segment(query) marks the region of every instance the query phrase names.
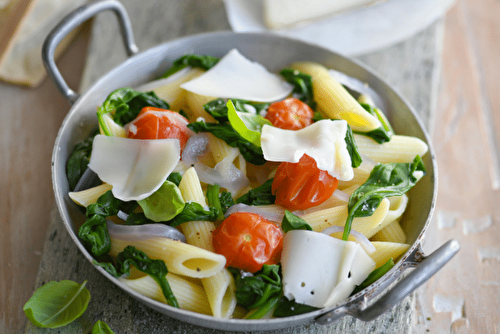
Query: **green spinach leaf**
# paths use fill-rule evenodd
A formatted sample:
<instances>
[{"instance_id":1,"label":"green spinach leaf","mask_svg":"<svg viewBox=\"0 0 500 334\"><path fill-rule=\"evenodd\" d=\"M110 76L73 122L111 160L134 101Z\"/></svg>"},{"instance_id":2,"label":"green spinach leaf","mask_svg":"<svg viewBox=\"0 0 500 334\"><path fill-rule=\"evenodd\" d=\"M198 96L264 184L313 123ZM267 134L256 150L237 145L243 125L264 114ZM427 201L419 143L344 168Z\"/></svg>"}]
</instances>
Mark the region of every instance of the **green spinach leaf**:
<instances>
[{"instance_id":1,"label":"green spinach leaf","mask_svg":"<svg viewBox=\"0 0 500 334\"><path fill-rule=\"evenodd\" d=\"M145 199L137 201L138 203L144 211L145 216L155 222L167 221L172 219L183 210L185 203L179 189L174 183L166 180L159 189Z\"/></svg>"},{"instance_id":2,"label":"green spinach leaf","mask_svg":"<svg viewBox=\"0 0 500 334\"><path fill-rule=\"evenodd\" d=\"M70 191L74 190L78 182L87 168L90 161L92 146L95 135L99 132L95 131L92 135L76 144L67 162L66 166L66 170Z\"/></svg>"},{"instance_id":3,"label":"green spinach leaf","mask_svg":"<svg viewBox=\"0 0 500 334\"><path fill-rule=\"evenodd\" d=\"M236 199L236 203L241 203L249 205L256 205L254 206L263 205L274 204L275 200L275 196L272 193L272 186L273 178L265 182L261 185L249 191L245 194Z\"/></svg>"},{"instance_id":4,"label":"green spinach leaf","mask_svg":"<svg viewBox=\"0 0 500 334\"><path fill-rule=\"evenodd\" d=\"M281 278L279 274L280 269L279 265L264 265L261 269L252 276L242 275L242 273L239 269L229 268L235 278L237 304L251 310L254 310L249 318L259 318L269 312L276 303L281 294L282 288Z\"/></svg>"},{"instance_id":5,"label":"green spinach leaf","mask_svg":"<svg viewBox=\"0 0 500 334\"><path fill-rule=\"evenodd\" d=\"M303 219L299 217L291 212L285 209L285 213L283 218L281 227L285 233L291 230L307 230L311 231L313 230L311 226Z\"/></svg>"},{"instance_id":6,"label":"green spinach leaf","mask_svg":"<svg viewBox=\"0 0 500 334\"><path fill-rule=\"evenodd\" d=\"M202 55L188 54L190 55L185 55L175 60L170 68L163 74L161 78L166 78L188 66L202 69L207 70L211 68L216 65L220 58L215 57L207 55Z\"/></svg>"},{"instance_id":7,"label":"green spinach leaf","mask_svg":"<svg viewBox=\"0 0 500 334\"><path fill-rule=\"evenodd\" d=\"M90 298L90 294L88 290L85 286L88 281L85 281L81 284L68 280L63 280L59 282L51 281L37 289L30 299L26 303L23 308L27 317L34 325L44 328L55 328L67 325L82 315L87 308Z\"/></svg>"},{"instance_id":8,"label":"green spinach leaf","mask_svg":"<svg viewBox=\"0 0 500 334\"><path fill-rule=\"evenodd\" d=\"M228 109L228 118L231 125L234 130L244 139L248 141L257 147L261 147L261 143L260 140L262 128L265 125L273 125L270 121L263 117L259 115L246 112L237 112L235 108L233 103L229 100L226 105Z\"/></svg>"},{"instance_id":9,"label":"green spinach leaf","mask_svg":"<svg viewBox=\"0 0 500 334\"><path fill-rule=\"evenodd\" d=\"M224 220L224 215L229 207L235 204L230 192L225 192L227 191L220 192L220 187L217 183L213 185L208 185L206 194L208 205L217 209L218 213L218 217L217 220Z\"/></svg>"},{"instance_id":10,"label":"green spinach leaf","mask_svg":"<svg viewBox=\"0 0 500 334\"><path fill-rule=\"evenodd\" d=\"M378 207L384 198L394 196L401 196L414 186L418 180L418 175L425 175L425 168L420 156L417 155L412 163L396 163L380 164L374 167L367 181L363 184L350 196L348 204L348 216L345 225L342 239L347 240L350 233L352 222L355 217L364 217L371 216Z\"/></svg>"},{"instance_id":11,"label":"green spinach leaf","mask_svg":"<svg viewBox=\"0 0 500 334\"><path fill-rule=\"evenodd\" d=\"M142 108L149 106L164 109L169 109L169 104L165 101L159 98L153 91L149 92L143 92L135 91L134 89L126 87L118 89L109 94L107 98L97 112L97 116L99 124L105 135L110 135L111 133L102 117L105 114L114 112L113 119L116 123L122 126L130 122L136 118Z\"/></svg>"},{"instance_id":12,"label":"green spinach leaf","mask_svg":"<svg viewBox=\"0 0 500 334\"><path fill-rule=\"evenodd\" d=\"M279 72L288 83L292 84L294 88L292 92L294 97L309 105L313 110L316 110L316 104L314 101L313 89L312 78L310 75L306 74L294 69L286 68Z\"/></svg>"},{"instance_id":13,"label":"green spinach leaf","mask_svg":"<svg viewBox=\"0 0 500 334\"><path fill-rule=\"evenodd\" d=\"M376 281L380 278L391 269L394 265L394 261L391 257L387 262L374 270L373 270L363 282L355 288L351 295L353 295L361 291Z\"/></svg>"},{"instance_id":14,"label":"green spinach leaf","mask_svg":"<svg viewBox=\"0 0 500 334\"><path fill-rule=\"evenodd\" d=\"M283 296L278 302L273 314L274 317L286 317L291 316L298 315L314 311L320 309L318 308L304 304L296 303L295 300L290 300Z\"/></svg>"},{"instance_id":15,"label":"green spinach leaf","mask_svg":"<svg viewBox=\"0 0 500 334\"><path fill-rule=\"evenodd\" d=\"M351 167L356 168L360 166L362 162L362 159L355 141L351 127L348 125L346 134L345 138L346 146L350 156L351 160Z\"/></svg>"},{"instance_id":16,"label":"green spinach leaf","mask_svg":"<svg viewBox=\"0 0 500 334\"><path fill-rule=\"evenodd\" d=\"M382 144L391 140L392 136L394 132L390 124L384 114L377 108L365 103L361 103L361 106L367 111L374 116L378 118L378 119L382 125L378 128L368 132L355 132L358 134L364 135L374 139L377 143Z\"/></svg>"}]
</instances>

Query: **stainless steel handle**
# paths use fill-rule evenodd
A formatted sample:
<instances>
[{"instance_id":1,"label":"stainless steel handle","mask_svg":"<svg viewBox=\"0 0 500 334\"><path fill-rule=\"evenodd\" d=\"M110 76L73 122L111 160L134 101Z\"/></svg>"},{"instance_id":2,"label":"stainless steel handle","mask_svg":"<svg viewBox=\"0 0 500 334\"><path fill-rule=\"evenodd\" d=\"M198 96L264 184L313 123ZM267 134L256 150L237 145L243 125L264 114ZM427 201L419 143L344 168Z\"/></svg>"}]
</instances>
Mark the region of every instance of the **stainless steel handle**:
<instances>
[{"instance_id":1,"label":"stainless steel handle","mask_svg":"<svg viewBox=\"0 0 500 334\"><path fill-rule=\"evenodd\" d=\"M402 300L429 279L448 262L460 249L459 243L455 240L450 240L443 245L428 256L423 257L419 264L405 277L397 283L379 299L369 306L364 308L356 307L343 307L320 316L315 320L320 324L328 324L346 315L350 315L364 321L369 321L374 319L395 306Z\"/></svg>"},{"instance_id":2,"label":"stainless steel handle","mask_svg":"<svg viewBox=\"0 0 500 334\"><path fill-rule=\"evenodd\" d=\"M59 71L55 62L55 49L59 44L70 32L89 19L103 11L110 10L114 12L118 17L119 23L127 54L131 56L137 53L138 49L135 43L131 24L127 12L121 3L116 0L103 0L89 3L76 9L69 14L50 32L45 41L42 48L42 59L48 74L54 82L56 86L65 97L72 104L79 98L79 94L74 91L69 87Z\"/></svg>"}]
</instances>

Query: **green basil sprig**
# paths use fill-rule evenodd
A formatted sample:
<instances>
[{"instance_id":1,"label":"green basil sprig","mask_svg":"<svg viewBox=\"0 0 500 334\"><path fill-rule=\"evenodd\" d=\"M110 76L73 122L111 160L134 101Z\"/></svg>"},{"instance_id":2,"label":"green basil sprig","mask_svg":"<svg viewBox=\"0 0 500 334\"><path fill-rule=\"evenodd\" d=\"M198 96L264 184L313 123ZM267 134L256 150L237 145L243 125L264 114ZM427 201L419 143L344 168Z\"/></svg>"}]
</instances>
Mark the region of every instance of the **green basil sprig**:
<instances>
[{"instance_id":1,"label":"green basil sprig","mask_svg":"<svg viewBox=\"0 0 500 334\"><path fill-rule=\"evenodd\" d=\"M354 218L371 216L378 207L384 198L395 196L401 196L414 186L418 180L418 172L425 176L425 168L420 156L417 155L412 163L398 163L378 164L372 171L367 181L363 184L350 196L348 204L348 216L345 225L342 239L347 240L350 233L352 222Z\"/></svg>"},{"instance_id":2,"label":"green basil sprig","mask_svg":"<svg viewBox=\"0 0 500 334\"><path fill-rule=\"evenodd\" d=\"M59 282L51 281L38 288L29 300L25 304L23 309L27 317L34 325L44 328L55 328L64 326L70 323L82 315L87 308L90 300L90 294L88 290L85 286L88 281L85 281L81 284L68 280L63 280Z\"/></svg>"}]
</instances>

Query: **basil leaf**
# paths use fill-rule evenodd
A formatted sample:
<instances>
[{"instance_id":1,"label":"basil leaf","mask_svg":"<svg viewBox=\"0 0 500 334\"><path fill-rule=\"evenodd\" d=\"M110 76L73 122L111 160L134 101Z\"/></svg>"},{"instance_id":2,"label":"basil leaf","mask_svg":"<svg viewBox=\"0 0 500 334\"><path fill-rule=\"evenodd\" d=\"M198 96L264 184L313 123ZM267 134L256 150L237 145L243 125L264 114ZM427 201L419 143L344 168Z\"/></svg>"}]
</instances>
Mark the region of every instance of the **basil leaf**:
<instances>
[{"instance_id":1,"label":"basil leaf","mask_svg":"<svg viewBox=\"0 0 500 334\"><path fill-rule=\"evenodd\" d=\"M249 318L255 319L267 314L276 303L281 294L282 288L281 278L279 274L280 269L279 265L263 265L262 269L257 272L252 276L242 274L241 270L234 268L229 268L235 278L237 304L248 309L254 309L254 311Z\"/></svg>"},{"instance_id":2,"label":"basil leaf","mask_svg":"<svg viewBox=\"0 0 500 334\"><path fill-rule=\"evenodd\" d=\"M390 258L387 262L374 270L373 270L363 282L355 288L351 295L353 295L361 291L376 281L380 278L386 273L394 266L394 262L393 258Z\"/></svg>"},{"instance_id":3,"label":"basil leaf","mask_svg":"<svg viewBox=\"0 0 500 334\"><path fill-rule=\"evenodd\" d=\"M90 161L90 157L94 138L97 133L97 131L89 137L83 140L76 144L67 162L66 167L66 172L69 184L70 191L73 191L86 169Z\"/></svg>"},{"instance_id":4,"label":"basil leaf","mask_svg":"<svg viewBox=\"0 0 500 334\"><path fill-rule=\"evenodd\" d=\"M183 210L185 203L178 187L173 183L167 180L162 185L159 189L145 199L137 201L138 203L144 211L145 216L155 222L167 221L172 219Z\"/></svg>"},{"instance_id":5,"label":"basil leaf","mask_svg":"<svg viewBox=\"0 0 500 334\"><path fill-rule=\"evenodd\" d=\"M249 205L256 205L254 206L263 205L274 204L275 200L275 196L272 193L272 186L273 178L265 182L261 185L249 191L245 194L236 199L236 203L243 203Z\"/></svg>"},{"instance_id":6,"label":"basil leaf","mask_svg":"<svg viewBox=\"0 0 500 334\"><path fill-rule=\"evenodd\" d=\"M251 143L240 136L232 127L229 123L218 124L214 123L195 122L187 125L191 130L197 133L202 132L207 132L211 133L218 138L224 140L229 146L238 148L245 160L255 165L263 165L266 161L263 156L263 153L261 148Z\"/></svg>"},{"instance_id":7,"label":"basil leaf","mask_svg":"<svg viewBox=\"0 0 500 334\"><path fill-rule=\"evenodd\" d=\"M169 104L165 101L159 98L153 91L149 92L143 92L135 91L134 89L126 87L118 89L109 94L107 98L97 112L97 116L99 124L105 135L110 135L111 133L104 121L102 117L106 113L114 112L113 119L116 123L122 126L130 122L136 118L142 108L150 106L165 109L169 109Z\"/></svg>"},{"instance_id":8,"label":"basil leaf","mask_svg":"<svg viewBox=\"0 0 500 334\"><path fill-rule=\"evenodd\" d=\"M139 270L151 276L160 286L167 302L170 305L177 308L179 307L178 303L171 289L166 277L168 273L168 270L163 260L151 259L143 252L132 246L127 246L124 250L117 255L116 263L117 271L120 276L124 274L130 275L130 265L134 265Z\"/></svg>"},{"instance_id":9,"label":"basil leaf","mask_svg":"<svg viewBox=\"0 0 500 334\"><path fill-rule=\"evenodd\" d=\"M367 111L374 116L378 118L382 125L378 128L368 132L356 132L357 134L361 134L369 137L375 140L377 143L382 144L391 140L392 136L394 132L390 124L384 114L378 109L370 105L365 103L361 103L361 106Z\"/></svg>"},{"instance_id":10,"label":"basil leaf","mask_svg":"<svg viewBox=\"0 0 500 334\"><path fill-rule=\"evenodd\" d=\"M311 226L303 219L297 216L291 212L285 209L285 213L283 218L281 227L285 233L291 230L307 230L311 231L313 230Z\"/></svg>"},{"instance_id":11,"label":"basil leaf","mask_svg":"<svg viewBox=\"0 0 500 334\"><path fill-rule=\"evenodd\" d=\"M92 330L92 334L115 334L106 323L100 320L98 320L94 325Z\"/></svg>"},{"instance_id":12,"label":"basil leaf","mask_svg":"<svg viewBox=\"0 0 500 334\"><path fill-rule=\"evenodd\" d=\"M273 316L276 317L285 317L297 315L306 313L314 311L320 309L318 308L304 304L296 303L295 300L289 300L285 297L282 297L279 301L274 311Z\"/></svg>"},{"instance_id":13,"label":"basil leaf","mask_svg":"<svg viewBox=\"0 0 500 334\"><path fill-rule=\"evenodd\" d=\"M270 121L263 117L257 114L253 114L244 112L237 112L231 100L229 100L226 105L228 109L228 118L231 125L236 132L244 139L248 141L257 147L261 147L261 143L260 140L262 128L265 125L273 125Z\"/></svg>"},{"instance_id":14,"label":"basil leaf","mask_svg":"<svg viewBox=\"0 0 500 334\"><path fill-rule=\"evenodd\" d=\"M342 239L346 241L349 235L353 219L356 217L364 217L371 216L378 207L384 198L394 196L401 196L414 186L418 180L415 172L420 172L425 176L425 168L420 156L417 155L412 163L396 163L380 164L374 167L367 181L363 184L350 196L348 204L348 216L346 222Z\"/></svg>"},{"instance_id":15,"label":"basil leaf","mask_svg":"<svg viewBox=\"0 0 500 334\"><path fill-rule=\"evenodd\" d=\"M26 303L23 308L28 319L36 326L44 328L55 328L67 325L82 315L87 308L90 298L90 294L88 290L85 286L88 281L85 281L81 284L68 280L63 280L59 282L51 281L36 290L32 296Z\"/></svg>"},{"instance_id":16,"label":"basil leaf","mask_svg":"<svg viewBox=\"0 0 500 334\"><path fill-rule=\"evenodd\" d=\"M288 83L292 84L294 88L292 92L294 97L298 99L307 104L314 110L316 109L316 104L314 101L313 89L312 78L310 75L306 74L294 69L286 68L279 72Z\"/></svg>"},{"instance_id":17,"label":"basil leaf","mask_svg":"<svg viewBox=\"0 0 500 334\"><path fill-rule=\"evenodd\" d=\"M362 162L362 159L360 153L359 153L357 145L354 139L353 133L351 128L348 124L345 139L346 144L351 160L351 165L354 169L360 166Z\"/></svg>"},{"instance_id":18,"label":"basil leaf","mask_svg":"<svg viewBox=\"0 0 500 334\"><path fill-rule=\"evenodd\" d=\"M220 59L216 57L205 55L199 55L191 54L189 55L185 55L181 57L174 61L171 67L163 74L161 78L166 78L171 75L179 71L188 66L193 67L199 68L207 70L215 66Z\"/></svg>"}]
</instances>

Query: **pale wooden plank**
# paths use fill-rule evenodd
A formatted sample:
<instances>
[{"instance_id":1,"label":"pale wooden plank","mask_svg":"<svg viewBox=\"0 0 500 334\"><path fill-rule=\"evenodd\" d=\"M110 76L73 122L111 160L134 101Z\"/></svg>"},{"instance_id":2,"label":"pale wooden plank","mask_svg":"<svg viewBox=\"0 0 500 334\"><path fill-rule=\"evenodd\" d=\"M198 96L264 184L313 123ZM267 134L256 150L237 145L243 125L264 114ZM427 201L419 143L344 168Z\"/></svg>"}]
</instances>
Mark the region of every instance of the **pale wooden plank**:
<instances>
[{"instance_id":1,"label":"pale wooden plank","mask_svg":"<svg viewBox=\"0 0 500 334\"><path fill-rule=\"evenodd\" d=\"M497 123L499 107L498 94L499 81L497 68L500 63L498 44L492 41L500 29L498 2L461 0L456 4L446 17L443 50L443 77L436 112L436 126L433 134L439 170L439 188L437 209L434 221L427 234L425 249L431 249L451 238L458 239L462 249L451 263L443 268L441 272L416 294L417 311L414 333L436 332L443 333L496 333L500 327L500 318L497 311L500 306L500 251L498 247L499 225L499 192L493 188L494 183L491 172L495 147L489 140L488 131L498 129ZM494 134L494 142L498 145L498 130ZM491 120L487 117L490 111Z\"/></svg>"},{"instance_id":2,"label":"pale wooden plank","mask_svg":"<svg viewBox=\"0 0 500 334\"><path fill-rule=\"evenodd\" d=\"M22 307L32 293L41 257L42 247L45 241L44 236L50 220L50 213L54 205L50 168L51 156L56 135L62 121L70 106L51 82L47 80L35 89L29 89L4 83L0 83L0 173L0 219L2 231L0 233L0 333L19 333L24 327L26 320ZM84 63L84 58L89 34L84 31L76 40L58 63L71 86L78 87Z\"/></svg>"}]
</instances>

